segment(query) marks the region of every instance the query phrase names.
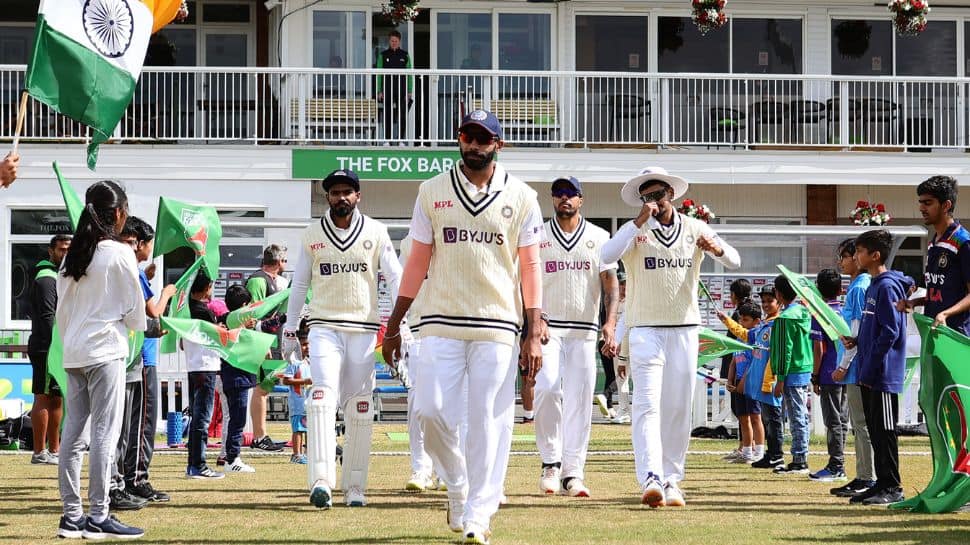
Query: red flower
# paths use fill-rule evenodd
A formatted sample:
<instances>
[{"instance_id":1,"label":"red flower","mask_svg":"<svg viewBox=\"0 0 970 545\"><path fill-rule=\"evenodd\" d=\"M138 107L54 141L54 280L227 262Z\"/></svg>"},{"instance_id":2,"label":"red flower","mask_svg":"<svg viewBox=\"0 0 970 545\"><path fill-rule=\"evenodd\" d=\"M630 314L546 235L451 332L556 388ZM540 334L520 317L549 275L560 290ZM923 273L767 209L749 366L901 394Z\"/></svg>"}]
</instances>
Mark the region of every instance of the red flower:
<instances>
[{"instance_id":1,"label":"red flower","mask_svg":"<svg viewBox=\"0 0 970 545\"><path fill-rule=\"evenodd\" d=\"M879 202L876 206L876 210L879 212L885 212L886 210L884 204L880 203Z\"/></svg>"},{"instance_id":2,"label":"red flower","mask_svg":"<svg viewBox=\"0 0 970 545\"><path fill-rule=\"evenodd\" d=\"M695 205L691 199L687 199L683 201L683 206L687 207Z\"/></svg>"},{"instance_id":3,"label":"red flower","mask_svg":"<svg viewBox=\"0 0 970 545\"><path fill-rule=\"evenodd\" d=\"M864 200L858 200L856 204L856 208L863 208L868 206L868 202Z\"/></svg>"}]
</instances>

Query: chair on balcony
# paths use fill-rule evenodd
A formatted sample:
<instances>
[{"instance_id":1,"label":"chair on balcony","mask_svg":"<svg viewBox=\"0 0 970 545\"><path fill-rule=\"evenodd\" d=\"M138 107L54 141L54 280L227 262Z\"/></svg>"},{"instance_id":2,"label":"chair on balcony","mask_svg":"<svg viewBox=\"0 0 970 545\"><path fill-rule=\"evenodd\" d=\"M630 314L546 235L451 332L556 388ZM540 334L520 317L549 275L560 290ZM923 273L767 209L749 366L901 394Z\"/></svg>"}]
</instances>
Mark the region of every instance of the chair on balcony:
<instances>
[{"instance_id":1,"label":"chair on balcony","mask_svg":"<svg viewBox=\"0 0 970 545\"><path fill-rule=\"evenodd\" d=\"M607 108L610 113L608 124L608 137L611 142L617 142L616 133L618 128L620 133L619 142L650 142L651 102L640 96L627 94L615 94L607 97ZM633 120L627 124L626 120Z\"/></svg>"},{"instance_id":2,"label":"chair on balcony","mask_svg":"<svg viewBox=\"0 0 970 545\"><path fill-rule=\"evenodd\" d=\"M751 104L754 120L754 141L759 143L774 144L786 143L789 139L787 134L789 113L789 104L771 99Z\"/></svg>"},{"instance_id":3,"label":"chair on balcony","mask_svg":"<svg viewBox=\"0 0 970 545\"><path fill-rule=\"evenodd\" d=\"M850 99L848 107L848 119L846 120L849 125L849 142L845 143L841 143L839 139L841 119L841 98L830 98L826 100L826 115L828 122L828 142L833 144L850 145L858 145L860 141L857 135L853 135L855 125L860 115L860 101L857 99Z\"/></svg>"},{"instance_id":4,"label":"chair on balcony","mask_svg":"<svg viewBox=\"0 0 970 545\"><path fill-rule=\"evenodd\" d=\"M879 99L869 98L861 101L859 118L863 123L863 130L862 139L863 145L894 145L899 143L896 120L897 116L897 104L887 99Z\"/></svg>"},{"instance_id":5,"label":"chair on balcony","mask_svg":"<svg viewBox=\"0 0 970 545\"><path fill-rule=\"evenodd\" d=\"M789 118L792 144L817 144L824 143L824 135L820 123L826 116L826 105L818 101L796 99L791 101L789 108ZM807 137L806 130L811 128L811 137Z\"/></svg>"},{"instance_id":6,"label":"chair on balcony","mask_svg":"<svg viewBox=\"0 0 970 545\"><path fill-rule=\"evenodd\" d=\"M711 144L718 148L721 143L730 143L733 149L739 142L739 136L744 133L745 114L737 109L724 107L712 107L710 110L710 144L707 146L709 150Z\"/></svg>"}]
</instances>

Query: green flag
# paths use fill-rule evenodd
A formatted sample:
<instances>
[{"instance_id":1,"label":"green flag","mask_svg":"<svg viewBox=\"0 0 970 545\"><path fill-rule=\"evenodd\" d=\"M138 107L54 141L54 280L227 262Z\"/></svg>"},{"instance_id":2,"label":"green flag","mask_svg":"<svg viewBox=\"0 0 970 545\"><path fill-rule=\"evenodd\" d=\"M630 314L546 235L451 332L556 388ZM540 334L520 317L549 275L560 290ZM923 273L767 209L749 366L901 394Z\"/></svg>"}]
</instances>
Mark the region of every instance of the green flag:
<instances>
[{"instance_id":1,"label":"green flag","mask_svg":"<svg viewBox=\"0 0 970 545\"><path fill-rule=\"evenodd\" d=\"M830 339L838 342L841 336L852 337L851 331L842 316L830 308L813 283L803 276L793 272L780 264L776 266L790 282L797 295L805 304L810 313L816 320Z\"/></svg>"},{"instance_id":2,"label":"green flag","mask_svg":"<svg viewBox=\"0 0 970 545\"><path fill-rule=\"evenodd\" d=\"M55 160L53 167L67 211L72 226L72 230L76 230L81 213L84 208L84 203L69 182L63 177Z\"/></svg>"},{"instance_id":3,"label":"green flag","mask_svg":"<svg viewBox=\"0 0 970 545\"><path fill-rule=\"evenodd\" d=\"M751 350L752 347L744 343L713 331L707 328L701 328L699 335L698 366L731 353L742 351Z\"/></svg>"},{"instance_id":4,"label":"green flag","mask_svg":"<svg viewBox=\"0 0 970 545\"><path fill-rule=\"evenodd\" d=\"M241 328L228 329L223 326L200 320L162 317L161 321L164 328L175 333L186 341L193 342L216 352L232 366L249 373L256 374L263 363L269 348L276 344L276 336Z\"/></svg>"},{"instance_id":5,"label":"green flag","mask_svg":"<svg viewBox=\"0 0 970 545\"><path fill-rule=\"evenodd\" d=\"M154 258L181 247L188 247L205 260L204 266L208 277L214 280L218 278L220 259L219 247L222 235L221 225L216 209L207 205L193 205L162 197L159 201L154 252Z\"/></svg>"},{"instance_id":6,"label":"green flag","mask_svg":"<svg viewBox=\"0 0 970 545\"><path fill-rule=\"evenodd\" d=\"M291 288L287 288L260 301L254 302L229 313L226 319L227 327L232 328L241 327L244 322L251 318L258 320L262 319L275 311L287 302L290 294Z\"/></svg>"},{"instance_id":7,"label":"green flag","mask_svg":"<svg viewBox=\"0 0 970 545\"><path fill-rule=\"evenodd\" d=\"M265 392L272 392L275 387L279 383L279 379L275 372L279 369L282 368L287 364L284 360L265 360L261 366L263 371L264 380L259 385Z\"/></svg>"},{"instance_id":8,"label":"green flag","mask_svg":"<svg viewBox=\"0 0 970 545\"><path fill-rule=\"evenodd\" d=\"M48 349L47 364L47 370L48 376L52 377L58 385L65 399L67 395L67 379L66 372L63 366L63 344L56 321L53 325L50 348Z\"/></svg>"},{"instance_id":9,"label":"green flag","mask_svg":"<svg viewBox=\"0 0 970 545\"><path fill-rule=\"evenodd\" d=\"M192 317L189 310L190 293L191 287L194 282L200 267L205 263L201 256L182 274L182 276L175 282L176 292L170 301L166 314L167 317L188 319ZM163 336L160 343L160 352L168 354L176 352L176 342L178 337L174 332L170 332Z\"/></svg>"},{"instance_id":10,"label":"green flag","mask_svg":"<svg viewBox=\"0 0 970 545\"><path fill-rule=\"evenodd\" d=\"M930 437L933 462L933 475L926 488L914 497L892 505L893 509L907 509L921 513L942 513L955 511L970 501L970 444L968 436L968 412L970 408L970 367L966 364L970 356L970 338L942 325L932 329L933 319L917 313L914 317L922 338L919 401Z\"/></svg>"}]
</instances>

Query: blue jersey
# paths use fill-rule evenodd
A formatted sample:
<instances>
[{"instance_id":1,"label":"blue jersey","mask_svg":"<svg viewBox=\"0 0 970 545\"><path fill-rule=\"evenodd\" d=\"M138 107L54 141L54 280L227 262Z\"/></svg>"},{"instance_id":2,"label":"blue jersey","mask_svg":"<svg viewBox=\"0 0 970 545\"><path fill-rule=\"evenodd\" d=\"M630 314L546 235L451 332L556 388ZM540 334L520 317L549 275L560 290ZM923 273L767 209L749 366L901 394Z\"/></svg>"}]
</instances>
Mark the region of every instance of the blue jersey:
<instances>
[{"instance_id":1,"label":"blue jersey","mask_svg":"<svg viewBox=\"0 0 970 545\"><path fill-rule=\"evenodd\" d=\"M766 320L748 331L748 344L753 346L751 361L747 371L747 376L745 380L744 395L762 403L775 406L781 406L781 397L776 397L770 392L764 392L763 387L765 374L770 368L769 347L773 320Z\"/></svg>"},{"instance_id":2,"label":"blue jersey","mask_svg":"<svg viewBox=\"0 0 970 545\"><path fill-rule=\"evenodd\" d=\"M305 401L310 389L310 386L305 386L289 385L288 406L290 417L297 416L303 416L306 414L305 409ZM305 361L299 362L291 362L285 369L284 376L297 379L310 377L310 369L309 364Z\"/></svg>"},{"instance_id":3,"label":"blue jersey","mask_svg":"<svg viewBox=\"0 0 970 545\"><path fill-rule=\"evenodd\" d=\"M159 338L145 338L141 349L141 353L144 366L157 366L159 341ZM145 272L140 270L139 273L140 282L144 298L147 301L154 297L149 281Z\"/></svg>"},{"instance_id":4,"label":"blue jersey","mask_svg":"<svg viewBox=\"0 0 970 545\"><path fill-rule=\"evenodd\" d=\"M747 371L753 357L751 350L733 353L733 359L735 366L735 381L739 381Z\"/></svg>"},{"instance_id":5,"label":"blue jersey","mask_svg":"<svg viewBox=\"0 0 970 545\"><path fill-rule=\"evenodd\" d=\"M947 228L939 239L934 235L928 246L925 276L925 283L927 291L924 313L931 318L935 317L938 313L951 307L967 295L967 284L970 279L970 233L958 221ZM964 312L947 317L948 326L966 335L970 335L970 312Z\"/></svg>"},{"instance_id":6,"label":"blue jersey","mask_svg":"<svg viewBox=\"0 0 970 545\"><path fill-rule=\"evenodd\" d=\"M842 358L844 348L841 342L836 343L830 339L816 319L812 318L811 340L822 342L824 350L818 373L818 383L821 385L833 385L837 383L832 379L832 375ZM837 300L828 302L828 306L836 313L840 313L842 309L842 305Z\"/></svg>"}]
</instances>

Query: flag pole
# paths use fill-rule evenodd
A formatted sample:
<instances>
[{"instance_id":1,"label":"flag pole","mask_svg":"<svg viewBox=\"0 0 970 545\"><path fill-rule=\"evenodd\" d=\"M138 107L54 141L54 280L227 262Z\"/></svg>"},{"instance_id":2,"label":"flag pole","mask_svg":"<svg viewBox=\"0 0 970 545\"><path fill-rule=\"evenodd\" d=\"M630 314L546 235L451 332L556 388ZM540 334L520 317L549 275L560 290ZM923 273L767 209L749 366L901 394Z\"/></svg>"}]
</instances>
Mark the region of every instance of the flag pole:
<instances>
[{"instance_id":1,"label":"flag pole","mask_svg":"<svg viewBox=\"0 0 970 545\"><path fill-rule=\"evenodd\" d=\"M17 153L19 142L25 118L28 95L27 91L25 89L22 93L21 99L18 110L17 117L16 128L13 141L12 150L13 155Z\"/></svg>"}]
</instances>

